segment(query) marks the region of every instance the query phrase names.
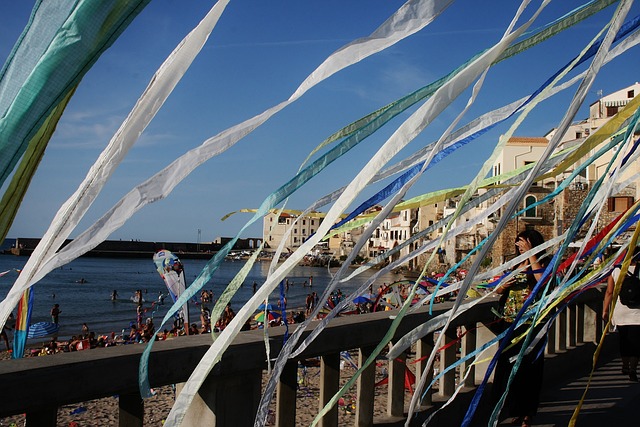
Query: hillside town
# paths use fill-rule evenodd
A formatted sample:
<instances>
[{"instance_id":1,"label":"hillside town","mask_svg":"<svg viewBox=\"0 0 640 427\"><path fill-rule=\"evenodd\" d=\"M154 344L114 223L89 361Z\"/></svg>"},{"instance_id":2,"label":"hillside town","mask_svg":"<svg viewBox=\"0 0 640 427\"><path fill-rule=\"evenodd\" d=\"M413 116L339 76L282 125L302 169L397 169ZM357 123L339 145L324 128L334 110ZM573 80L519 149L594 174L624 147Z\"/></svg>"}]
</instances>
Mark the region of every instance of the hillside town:
<instances>
[{"instance_id":1,"label":"hillside town","mask_svg":"<svg viewBox=\"0 0 640 427\"><path fill-rule=\"evenodd\" d=\"M582 153L582 158L556 176L544 176L533 183L524 199L520 203L520 214L509 222L494 244L490 256L483 260L482 265L495 267L514 256L513 240L519 232L528 228L535 228L548 240L563 234L576 218L577 211L592 185L608 172L607 166L616 150L611 150L581 170L574 170L595 154L595 148ZM460 208L461 198L460 194L440 200L426 199L422 202L411 200L399 203L396 209L380 223L354 259L358 263L380 260L384 264L398 259L430 242L439 242L447 219ZM444 239L437 247L409 260L398 269L404 272L420 271L434 250L435 272L443 272L466 257L484 239L493 231L502 213L502 209L488 215L479 222L467 225L472 218L480 217L497 200L498 196L490 196L479 205L463 212L455 218L451 228L464 227L463 231L451 239ZM263 238L270 251L275 251L282 243L285 255L299 247L316 231L323 220L324 214L318 211L303 215L285 211L279 214L272 212L265 216L263 222ZM640 92L640 84L636 83L600 98L589 106L589 117L573 123L562 137L557 152L583 145L586 140L620 111ZM540 136L511 136L493 166L492 177L505 177L537 162L556 132L555 128ZM346 259L365 230L383 206L373 206L356 218L358 226L338 228L335 234L315 247L307 257L309 263L325 264L333 260L338 262ZM609 197L606 212L602 212L595 230L600 230L637 200L639 186L632 176L622 176L620 181L629 180L629 184ZM563 180L577 172L569 185L547 203L537 204L543 198L558 190ZM481 197L489 190L484 186L473 197ZM473 253L461 266L466 267L475 260ZM639 168L633 167L626 175L633 175ZM618 237L624 239L632 230Z\"/></svg>"}]
</instances>

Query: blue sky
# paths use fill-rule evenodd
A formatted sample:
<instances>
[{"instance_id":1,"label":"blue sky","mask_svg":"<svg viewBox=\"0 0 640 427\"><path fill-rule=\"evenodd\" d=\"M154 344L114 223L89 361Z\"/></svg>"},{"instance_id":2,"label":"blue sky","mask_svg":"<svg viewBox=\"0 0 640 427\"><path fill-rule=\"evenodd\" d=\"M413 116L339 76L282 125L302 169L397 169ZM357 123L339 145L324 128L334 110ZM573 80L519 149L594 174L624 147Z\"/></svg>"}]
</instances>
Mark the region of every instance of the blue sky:
<instances>
[{"instance_id":1,"label":"blue sky","mask_svg":"<svg viewBox=\"0 0 640 427\"><path fill-rule=\"evenodd\" d=\"M442 76L499 40L520 2L458 0L433 23L415 35L329 78L226 152L199 167L165 199L142 209L109 239L169 241L196 241L200 228L202 241L235 234L251 216L242 213L222 222L220 217L233 210L258 207L264 198L294 175L306 155L322 140L341 127ZM103 191L72 237L87 227L131 189L204 140L287 99L299 84L330 54L348 42L371 33L404 2L395 0L339 1L295 1L232 0L200 55ZM200 0L153 0L84 78L64 114L8 237L41 237L60 205L71 195L144 90L154 72L185 35L202 19L214 2ZM614 13L615 5L558 36L492 68L478 100L462 123L530 93L589 42ZM287 207L302 210L319 197L349 182L392 132L409 115L408 111L335 163L293 196ZM409 196L469 183L509 123L505 124L426 173L410 192ZM600 89L605 95L638 81L638 47L607 65L600 73L577 119L585 118ZM0 59L3 63L28 19L34 1L23 0L0 4ZM515 133L521 136L540 136L558 124L575 88L541 105ZM467 101L468 91L399 154L402 158L437 138ZM534 27L558 17L584 2L556 0L547 8ZM245 237L261 236L261 223L244 232ZM628 18L640 14L640 6L635 4ZM377 187L361 197L369 197Z\"/></svg>"}]
</instances>

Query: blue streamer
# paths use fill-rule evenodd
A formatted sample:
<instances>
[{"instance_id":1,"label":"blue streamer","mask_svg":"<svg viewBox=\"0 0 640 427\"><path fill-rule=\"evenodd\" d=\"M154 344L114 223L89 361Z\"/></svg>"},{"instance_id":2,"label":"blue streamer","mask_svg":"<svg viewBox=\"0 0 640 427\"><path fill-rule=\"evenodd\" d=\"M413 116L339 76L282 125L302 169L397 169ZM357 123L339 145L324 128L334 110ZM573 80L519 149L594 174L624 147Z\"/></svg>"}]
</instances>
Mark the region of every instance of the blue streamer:
<instances>
[{"instance_id":1,"label":"blue streamer","mask_svg":"<svg viewBox=\"0 0 640 427\"><path fill-rule=\"evenodd\" d=\"M281 317L284 322L285 326L285 333L283 339L283 346L289 338L289 332L287 315L286 310L285 286L285 282L283 279L279 285L280 295Z\"/></svg>"}]
</instances>

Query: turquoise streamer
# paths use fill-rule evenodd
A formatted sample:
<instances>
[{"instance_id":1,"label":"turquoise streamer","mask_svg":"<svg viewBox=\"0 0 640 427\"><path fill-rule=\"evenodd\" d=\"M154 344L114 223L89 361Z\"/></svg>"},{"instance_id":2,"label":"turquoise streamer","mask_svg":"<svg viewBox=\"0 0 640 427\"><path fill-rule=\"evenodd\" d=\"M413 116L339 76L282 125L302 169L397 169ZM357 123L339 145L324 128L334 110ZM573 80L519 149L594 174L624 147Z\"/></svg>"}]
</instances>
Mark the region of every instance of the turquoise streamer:
<instances>
[{"instance_id":1,"label":"turquoise streamer","mask_svg":"<svg viewBox=\"0 0 640 427\"><path fill-rule=\"evenodd\" d=\"M28 75L6 112L0 119L0 187L2 185L26 150L27 145L53 109L80 80L101 55L117 38L150 0L121 0L103 1L79 0L70 12L68 17L60 27L33 69L29 71ZM41 3L37 3L34 15L29 24L27 32L20 38L19 43L29 40L32 31L42 19L45 23L50 16L40 16ZM17 58L16 54L21 47L16 47L13 54L4 70L4 77ZM14 67L20 67L21 63L16 63Z\"/></svg>"}]
</instances>

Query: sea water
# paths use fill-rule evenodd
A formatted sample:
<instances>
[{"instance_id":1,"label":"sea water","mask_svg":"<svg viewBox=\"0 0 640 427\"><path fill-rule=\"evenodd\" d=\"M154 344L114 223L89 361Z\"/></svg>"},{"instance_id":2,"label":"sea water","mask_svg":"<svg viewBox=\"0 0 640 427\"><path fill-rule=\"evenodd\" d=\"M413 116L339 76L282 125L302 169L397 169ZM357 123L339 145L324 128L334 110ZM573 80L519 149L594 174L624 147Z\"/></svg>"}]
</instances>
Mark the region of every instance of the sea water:
<instances>
[{"instance_id":1,"label":"sea water","mask_svg":"<svg viewBox=\"0 0 640 427\"><path fill-rule=\"evenodd\" d=\"M62 267L51 272L33 287L34 297L31 324L42 321L51 321L50 311L54 304L59 304L61 312L59 319L60 328L58 336L62 339L81 333L83 322L98 334L120 333L123 329L127 330L136 319L136 305L132 298L136 290L142 290L146 317L152 317L157 327L172 304L171 298L166 296L163 306L157 303L160 292L167 294L167 289L151 258L147 259L134 259L81 257ZM290 285L287 294L287 309L304 307L307 294L315 291L320 297L337 270L318 267L296 266L287 277ZM270 263L265 260L255 263L242 286L231 300L232 308L237 312L253 295L253 281L261 287L267 275ZM0 298L3 300L29 258L21 256L0 255L0 272L11 271L0 278ZM244 261L228 261L223 262L203 289L212 290L216 300L243 265ZM187 284L192 283L205 265L207 260L182 259ZM349 295L377 271L370 270L337 286L345 295ZM372 286L375 290L381 285L403 279L397 275L390 273L380 276ZM200 324L200 307L193 300L189 304L190 322ZM278 286L271 295L269 301L275 307L280 295ZM119 294L115 302L110 299L114 289Z\"/></svg>"}]
</instances>

